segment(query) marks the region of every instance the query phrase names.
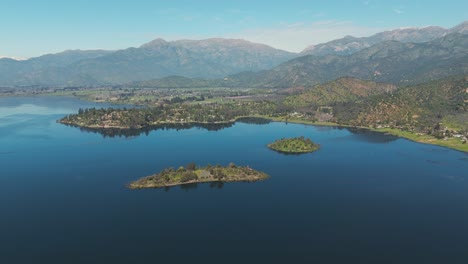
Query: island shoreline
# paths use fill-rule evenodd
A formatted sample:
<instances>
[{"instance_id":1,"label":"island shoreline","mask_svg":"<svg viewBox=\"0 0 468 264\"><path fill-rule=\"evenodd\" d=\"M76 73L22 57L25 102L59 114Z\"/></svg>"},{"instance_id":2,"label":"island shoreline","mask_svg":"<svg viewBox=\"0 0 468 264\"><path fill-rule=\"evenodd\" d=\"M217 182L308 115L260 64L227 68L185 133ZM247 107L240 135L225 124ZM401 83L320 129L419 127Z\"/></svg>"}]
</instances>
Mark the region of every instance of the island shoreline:
<instances>
[{"instance_id":1,"label":"island shoreline","mask_svg":"<svg viewBox=\"0 0 468 264\"><path fill-rule=\"evenodd\" d=\"M243 118L258 118L270 121L270 122L287 123L300 124L304 125L328 127L345 128L357 128L380 133L387 134L402 138L418 143L428 145L432 145L458 151L462 153L468 153L468 143L465 148L465 144L459 143L454 146L444 144L443 139L438 139L429 135L422 135L420 136L415 133L397 129L385 128L374 128L362 126L356 126L341 124L330 122L315 122L304 120L292 119L284 117L273 117L257 115L253 115L249 116L242 116L227 121L215 122L161 122L157 124L135 128L118 126L89 126L82 124L78 124L71 122L66 122L63 118L57 121L59 123L76 127L85 128L93 130L108 129L130 130L138 129L142 129L154 127L155 128L170 125L179 125L184 126L191 125L195 126L212 125L232 125L238 122ZM423 137L426 139L419 139L416 137Z\"/></svg>"},{"instance_id":2,"label":"island shoreline","mask_svg":"<svg viewBox=\"0 0 468 264\"><path fill-rule=\"evenodd\" d=\"M134 190L139 189L154 189L179 186L188 184L209 183L247 182L256 182L265 180L271 177L267 174L253 169L248 166L236 166L232 161L229 165L224 167L220 165L213 166L209 165L204 167L197 167L195 163L189 163L185 168L181 166L176 170L173 168L167 168L155 174L138 179L126 185L130 189Z\"/></svg>"}]
</instances>

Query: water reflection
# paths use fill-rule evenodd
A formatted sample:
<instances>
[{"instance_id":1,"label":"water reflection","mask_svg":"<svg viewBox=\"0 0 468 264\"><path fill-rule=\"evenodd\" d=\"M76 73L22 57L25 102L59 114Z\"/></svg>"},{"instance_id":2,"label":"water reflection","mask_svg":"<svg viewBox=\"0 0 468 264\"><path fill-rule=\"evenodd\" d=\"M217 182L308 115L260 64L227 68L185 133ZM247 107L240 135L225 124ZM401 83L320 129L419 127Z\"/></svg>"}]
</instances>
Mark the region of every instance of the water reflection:
<instances>
[{"instance_id":1,"label":"water reflection","mask_svg":"<svg viewBox=\"0 0 468 264\"><path fill-rule=\"evenodd\" d=\"M232 127L237 122L241 123L263 125L271 123L272 121L264 118L250 117L241 118L234 122L219 124L192 123L180 124L172 124L156 125L138 129L101 128L88 128L80 127L75 125L65 124L67 126L79 128L82 132L88 132L100 134L105 138L108 137L112 138L115 137L123 137L128 138L138 136L145 134L147 137L151 131L164 130L181 130L194 128L205 129L209 131L218 131L223 129ZM321 132L325 132L335 130L347 130L353 134L356 139L372 143L388 143L397 140L398 137L380 132L371 131L367 129L359 128L330 127L324 126L315 126L316 129ZM298 155L300 154L288 153L282 153L289 155Z\"/></svg>"},{"instance_id":2,"label":"water reflection","mask_svg":"<svg viewBox=\"0 0 468 264\"><path fill-rule=\"evenodd\" d=\"M272 151L283 155L290 156L299 156L313 153L316 151L310 152L287 152L279 150L269 149Z\"/></svg>"},{"instance_id":3,"label":"water reflection","mask_svg":"<svg viewBox=\"0 0 468 264\"><path fill-rule=\"evenodd\" d=\"M366 142L375 143L388 143L394 141L398 139L398 137L381 132L372 131L367 129L359 128L348 128L346 129L354 135L354 139L361 140Z\"/></svg>"},{"instance_id":4,"label":"water reflection","mask_svg":"<svg viewBox=\"0 0 468 264\"><path fill-rule=\"evenodd\" d=\"M180 189L187 191L194 190L196 190L198 187L198 183L191 183L189 184L184 184L180 185Z\"/></svg>"},{"instance_id":5,"label":"water reflection","mask_svg":"<svg viewBox=\"0 0 468 264\"><path fill-rule=\"evenodd\" d=\"M232 127L236 122L261 125L267 124L271 123L271 120L263 118L251 117L247 117L245 118L241 118L234 122L219 124L192 123L182 124L168 124L151 126L139 129L130 129L108 128L88 128L80 127L75 125L65 124L65 125L73 127L78 127L81 131L85 132L89 132L101 134L104 137L124 137L126 138L138 136L143 134L148 135L151 131L164 130L174 129L175 130L181 130L195 128L205 129L209 131L218 131L223 129Z\"/></svg>"},{"instance_id":6,"label":"water reflection","mask_svg":"<svg viewBox=\"0 0 468 264\"><path fill-rule=\"evenodd\" d=\"M222 189L224 186L224 182L211 182L210 184L210 188L213 189Z\"/></svg>"},{"instance_id":7,"label":"water reflection","mask_svg":"<svg viewBox=\"0 0 468 264\"><path fill-rule=\"evenodd\" d=\"M172 189L180 188L181 190L188 191L195 190L197 189L199 184L209 184L210 189L222 189L224 186L224 182L220 181L216 181L218 182L200 183L196 183L184 184L176 186L168 186L164 187L164 191L167 192L168 192Z\"/></svg>"},{"instance_id":8,"label":"water reflection","mask_svg":"<svg viewBox=\"0 0 468 264\"><path fill-rule=\"evenodd\" d=\"M316 126L315 129L319 132L325 132L332 131L337 129L341 130L345 128L340 127L330 126Z\"/></svg>"},{"instance_id":9,"label":"water reflection","mask_svg":"<svg viewBox=\"0 0 468 264\"><path fill-rule=\"evenodd\" d=\"M144 134L147 136L152 131L173 129L174 130L181 130L195 128L205 129L209 131L216 131L231 127L234 125L234 121L233 123L217 124L202 124L198 123L178 124L173 124L157 125L143 128L139 129L130 129L108 128L86 128L73 125L65 124L68 126L74 127L78 127L82 132L88 132L100 134L105 138L108 137L112 138L115 137L124 137L126 138L138 136Z\"/></svg>"},{"instance_id":10,"label":"water reflection","mask_svg":"<svg viewBox=\"0 0 468 264\"><path fill-rule=\"evenodd\" d=\"M237 119L237 122L249 124L253 124L260 125L270 124L272 121L272 120L264 118L258 117L245 117Z\"/></svg>"}]
</instances>

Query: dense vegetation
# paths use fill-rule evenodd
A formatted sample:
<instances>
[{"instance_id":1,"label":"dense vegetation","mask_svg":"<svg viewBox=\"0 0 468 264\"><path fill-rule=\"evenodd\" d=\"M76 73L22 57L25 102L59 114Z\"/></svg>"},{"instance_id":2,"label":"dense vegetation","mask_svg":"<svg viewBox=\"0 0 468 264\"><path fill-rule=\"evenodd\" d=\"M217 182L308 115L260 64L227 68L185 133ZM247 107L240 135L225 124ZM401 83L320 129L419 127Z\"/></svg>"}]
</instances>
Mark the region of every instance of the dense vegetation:
<instances>
[{"instance_id":1,"label":"dense vegetation","mask_svg":"<svg viewBox=\"0 0 468 264\"><path fill-rule=\"evenodd\" d=\"M397 88L395 85L372 82L349 77L346 77L323 84L316 85L303 91L302 93L289 96L283 101L286 105L299 108L304 107L317 106L315 107L324 106L337 103L355 101L358 99L375 95L394 92Z\"/></svg>"},{"instance_id":2,"label":"dense vegetation","mask_svg":"<svg viewBox=\"0 0 468 264\"><path fill-rule=\"evenodd\" d=\"M118 109L113 108L103 109L80 109L79 114L69 115L60 120L60 123L76 125L83 127L94 128L120 128L124 129L137 128L142 128L150 126L165 124L209 123L228 123L233 122L239 117L257 115L267 115L272 116L279 115L279 110L274 102L263 101L241 101L237 102L230 102L222 104L218 103L202 104L162 104L157 107L146 108Z\"/></svg>"},{"instance_id":3,"label":"dense vegetation","mask_svg":"<svg viewBox=\"0 0 468 264\"><path fill-rule=\"evenodd\" d=\"M337 122L359 126L376 127L383 127L398 128L403 130L421 132L438 135L445 126L450 130L457 130L460 132L468 132L468 92L466 89L468 86L468 76L462 76L460 77L453 77L427 83L421 85L401 88L389 95L379 95L370 97L363 100L334 105L334 110Z\"/></svg>"},{"instance_id":4,"label":"dense vegetation","mask_svg":"<svg viewBox=\"0 0 468 264\"><path fill-rule=\"evenodd\" d=\"M436 138L442 139L454 137L465 143L468 136L468 89L468 76L458 76L430 82L421 85L404 87L395 90L371 92L371 87L385 87L385 85L345 78L347 81L345 86L342 79L313 87L295 95L286 97L285 102L289 106L300 105L294 109L298 112L291 116L291 119L300 120L330 122L348 126L367 127L378 129L394 129L410 132L414 134L430 135ZM356 97L355 89L364 95ZM371 84L366 88L359 87L366 83Z\"/></svg>"},{"instance_id":5,"label":"dense vegetation","mask_svg":"<svg viewBox=\"0 0 468 264\"><path fill-rule=\"evenodd\" d=\"M308 153L316 151L321 147L313 142L308 138L307 139L303 137L298 137L296 138L284 138L276 141L272 143L268 144L268 147L273 150L283 153L296 154Z\"/></svg>"},{"instance_id":6,"label":"dense vegetation","mask_svg":"<svg viewBox=\"0 0 468 264\"><path fill-rule=\"evenodd\" d=\"M208 165L205 167L199 167L194 163L190 163L184 167L180 167L177 169L171 168L163 169L160 173L140 179L129 184L129 188L133 189L152 188L158 188L179 185L190 183L213 182L251 182L264 180L269 177L267 174L254 170L247 166L246 167L238 166L232 163L225 167L218 165L214 166Z\"/></svg>"}]
</instances>

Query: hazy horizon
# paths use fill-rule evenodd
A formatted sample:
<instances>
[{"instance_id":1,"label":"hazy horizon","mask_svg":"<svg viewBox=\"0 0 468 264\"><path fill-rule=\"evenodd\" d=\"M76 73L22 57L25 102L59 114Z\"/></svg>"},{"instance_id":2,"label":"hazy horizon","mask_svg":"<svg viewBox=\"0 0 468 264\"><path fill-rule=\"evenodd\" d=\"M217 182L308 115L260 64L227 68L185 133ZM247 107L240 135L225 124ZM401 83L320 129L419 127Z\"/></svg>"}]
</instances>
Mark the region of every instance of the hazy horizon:
<instances>
[{"instance_id":1,"label":"hazy horizon","mask_svg":"<svg viewBox=\"0 0 468 264\"><path fill-rule=\"evenodd\" d=\"M192 3L188 1L177 1L169 3L157 3L150 1L139 1L133 4L123 1L101 1L97 3L90 1L81 1L77 3L65 3L58 1L50 1L46 4L28 0L20 2L7 0L0 3L0 8L4 11L0 19L3 36L9 36L3 40L0 49L0 57L22 59L69 50L92 50L96 49L115 50L136 47L159 37L167 40L221 38L245 39L252 42L265 44L275 48L293 52L299 52L311 45L322 43L350 35L358 37L369 36L382 31L410 27L440 26L448 29L467 20L468 3L456 0L447 2L441 7L439 1L427 1L421 5L400 0L388 1L382 3L375 1L335 1L327 3L317 3L299 0L286 3L270 3L265 1L226 3L207 1Z\"/></svg>"}]
</instances>

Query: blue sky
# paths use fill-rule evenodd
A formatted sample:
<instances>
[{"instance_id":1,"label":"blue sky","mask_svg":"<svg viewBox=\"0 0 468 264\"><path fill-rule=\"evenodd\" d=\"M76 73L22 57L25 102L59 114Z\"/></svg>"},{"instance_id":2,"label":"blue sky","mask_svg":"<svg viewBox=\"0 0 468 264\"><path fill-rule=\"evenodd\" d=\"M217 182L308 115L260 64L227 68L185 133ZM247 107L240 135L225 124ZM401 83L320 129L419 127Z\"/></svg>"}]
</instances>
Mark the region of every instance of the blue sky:
<instances>
[{"instance_id":1,"label":"blue sky","mask_svg":"<svg viewBox=\"0 0 468 264\"><path fill-rule=\"evenodd\" d=\"M241 38L270 45L274 47L292 51L299 51L311 44L316 44L349 35L360 36L367 36L383 30L404 27L421 27L432 25L451 27L468 19L468 1L464 0L430 1L405 1L401 0L387 1L368 0L316 1L311 0L267 1L242 0L230 1L165 1L135 0L131 1L49 0L0 0L0 56L23 58L62 51L68 49L119 49L138 46L155 38L161 37L169 40L180 39L198 39L214 37Z\"/></svg>"}]
</instances>

